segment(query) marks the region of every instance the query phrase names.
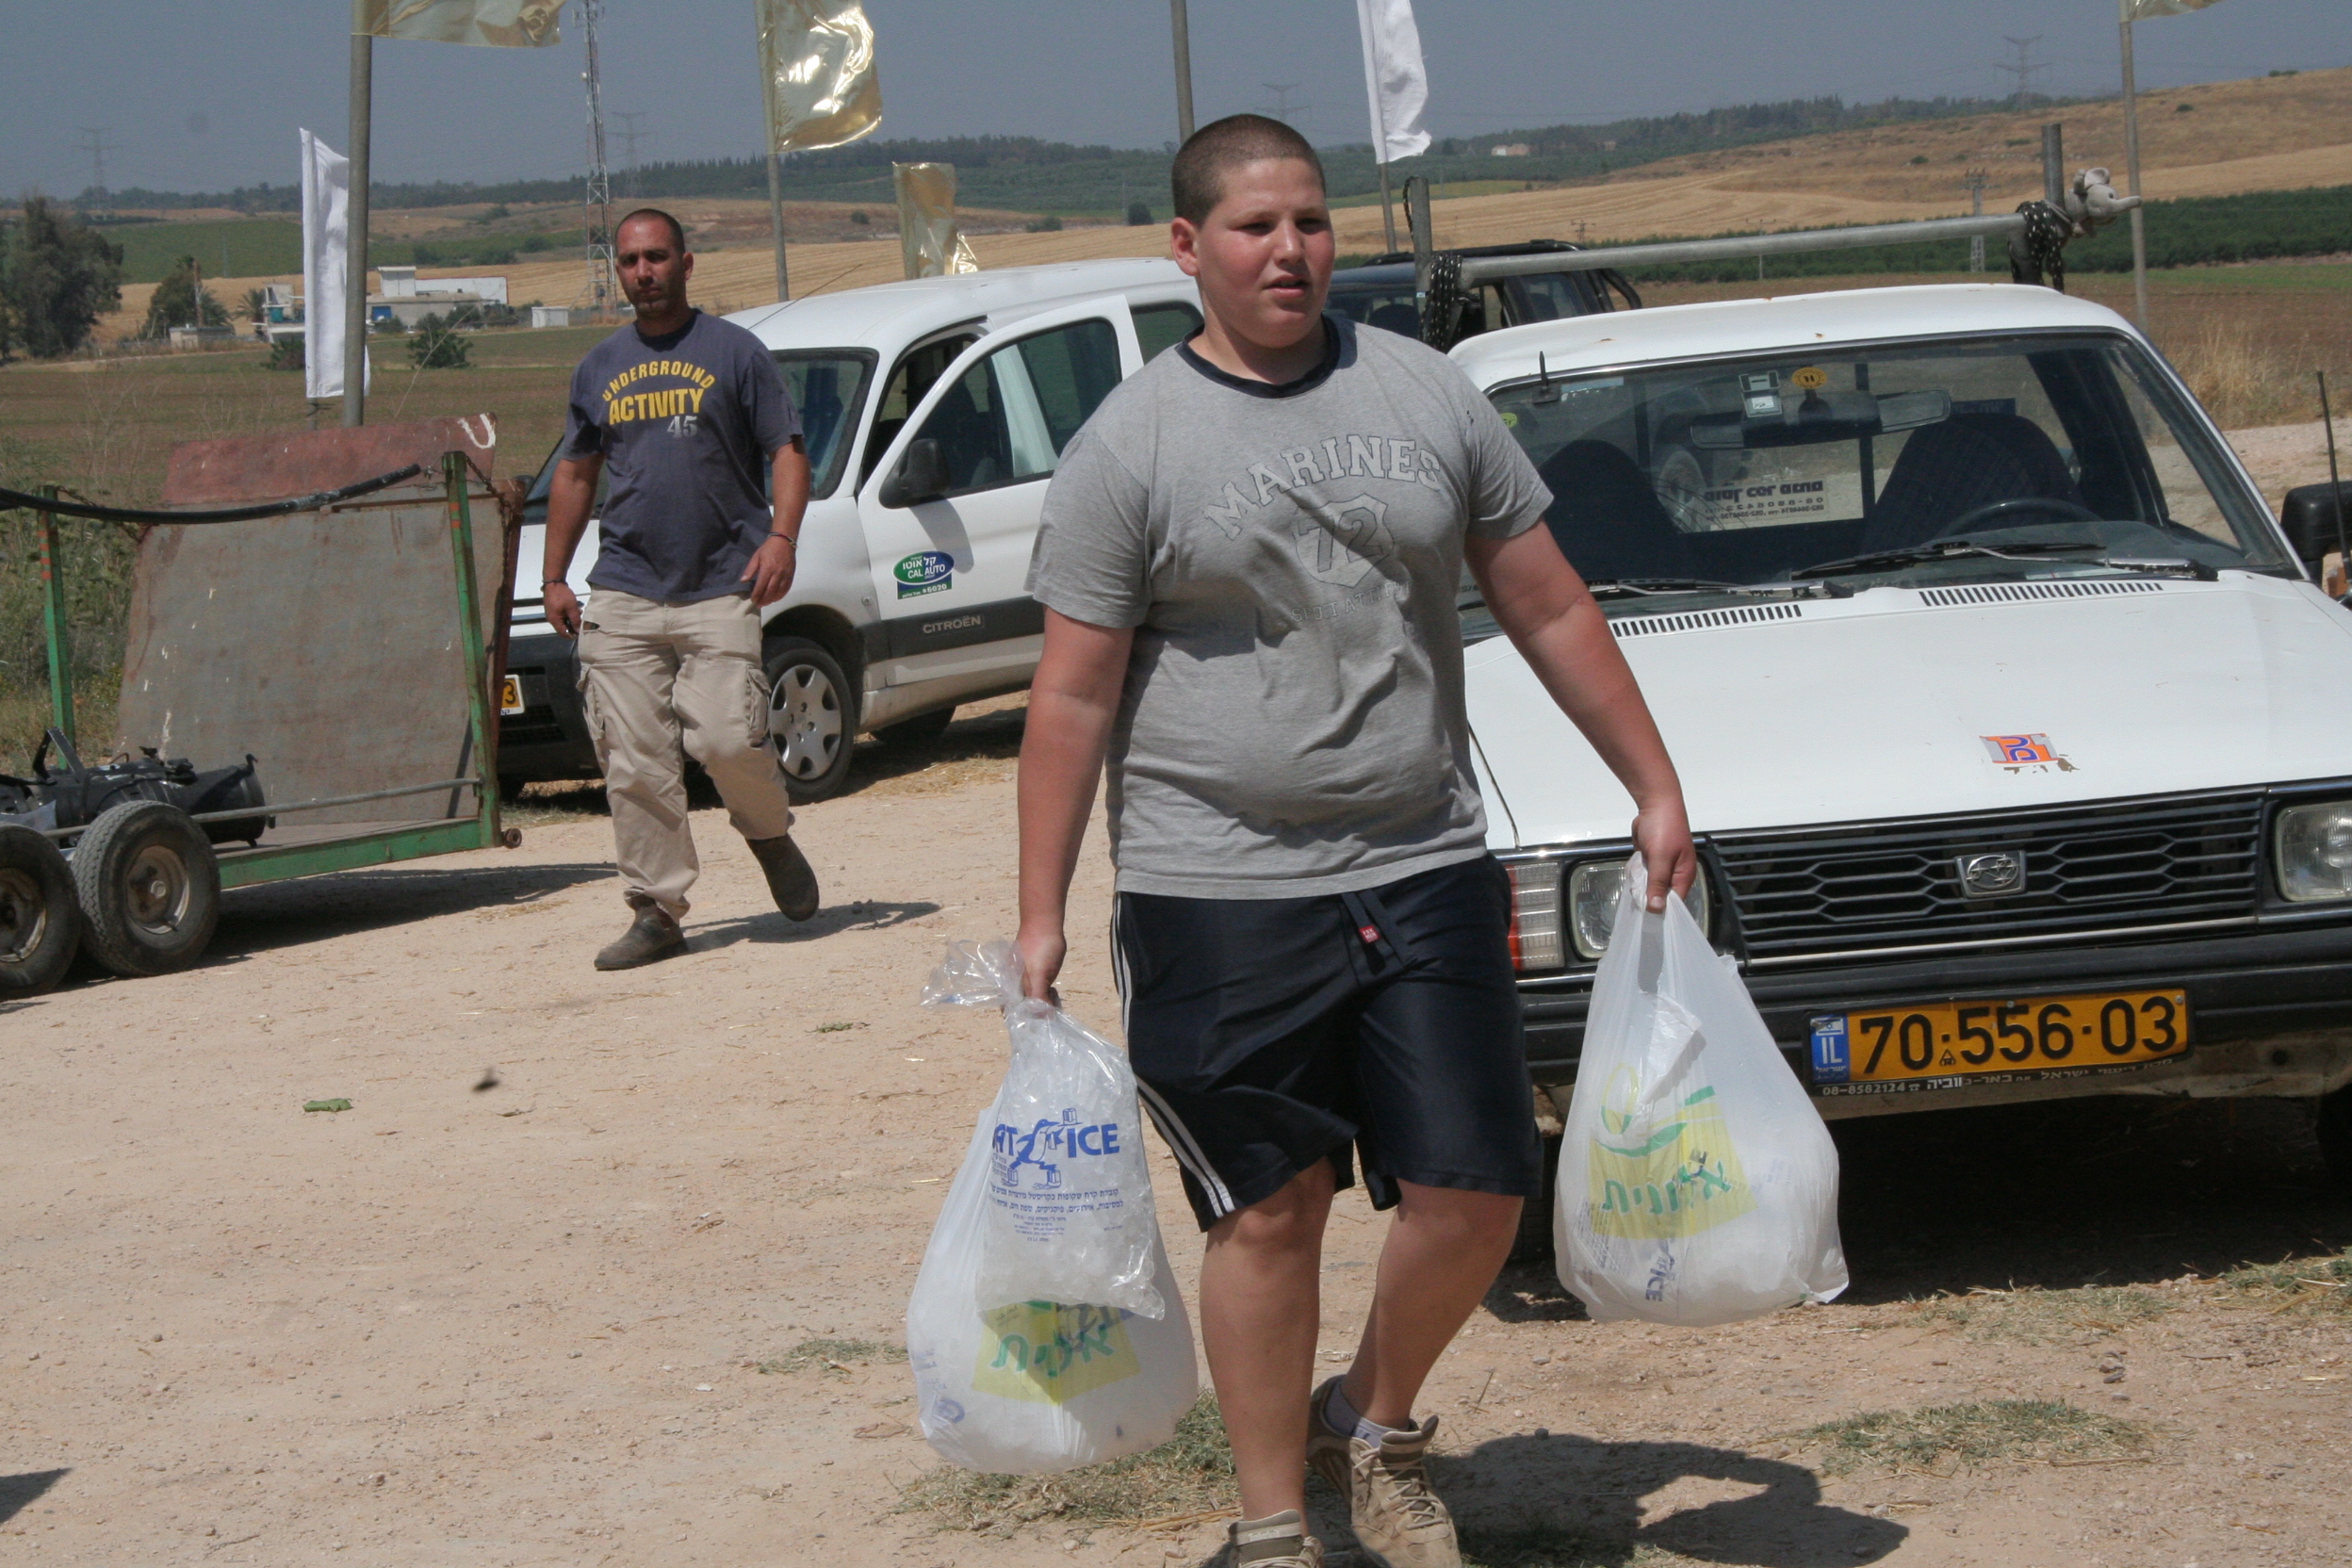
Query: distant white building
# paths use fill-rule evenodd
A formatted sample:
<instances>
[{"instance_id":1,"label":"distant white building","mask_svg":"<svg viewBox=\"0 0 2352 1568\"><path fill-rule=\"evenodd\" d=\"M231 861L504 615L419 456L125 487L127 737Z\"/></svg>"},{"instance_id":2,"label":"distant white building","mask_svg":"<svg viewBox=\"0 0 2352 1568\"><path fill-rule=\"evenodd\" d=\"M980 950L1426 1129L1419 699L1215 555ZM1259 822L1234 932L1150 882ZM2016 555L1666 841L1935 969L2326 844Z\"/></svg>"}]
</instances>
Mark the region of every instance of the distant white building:
<instances>
[{"instance_id":1,"label":"distant white building","mask_svg":"<svg viewBox=\"0 0 2352 1568\"><path fill-rule=\"evenodd\" d=\"M1523 142L1505 144L1496 144L1490 149L1492 155L1498 157L1523 157L1530 155L1532 150L1529 144Z\"/></svg>"},{"instance_id":2,"label":"distant white building","mask_svg":"<svg viewBox=\"0 0 2352 1568\"><path fill-rule=\"evenodd\" d=\"M503 305L508 303L507 280L502 274L418 280L415 265L377 267L383 292L369 297L368 315L371 323L398 318L404 326L415 327L430 315L447 316L461 306Z\"/></svg>"}]
</instances>

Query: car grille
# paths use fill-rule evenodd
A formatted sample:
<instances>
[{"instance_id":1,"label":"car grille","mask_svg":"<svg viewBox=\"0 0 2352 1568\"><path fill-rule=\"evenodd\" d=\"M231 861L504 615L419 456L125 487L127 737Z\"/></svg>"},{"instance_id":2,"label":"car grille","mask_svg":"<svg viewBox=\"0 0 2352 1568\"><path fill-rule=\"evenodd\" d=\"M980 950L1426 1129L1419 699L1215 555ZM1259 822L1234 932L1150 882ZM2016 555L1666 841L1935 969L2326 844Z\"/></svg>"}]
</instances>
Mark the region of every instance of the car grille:
<instances>
[{"instance_id":1,"label":"car grille","mask_svg":"<svg viewBox=\"0 0 2352 1568\"><path fill-rule=\"evenodd\" d=\"M2262 797L2252 792L2164 798L1858 825L1782 835L1718 838L1713 842L1752 963L1866 955L1872 951L2043 939L2253 916L2257 903ZM2023 889L1997 897L1965 893L1958 863L1964 856L2005 851L2024 860Z\"/></svg>"},{"instance_id":2,"label":"car grille","mask_svg":"<svg viewBox=\"0 0 2352 1568\"><path fill-rule=\"evenodd\" d=\"M565 733L551 708L529 708L520 713L501 715L499 732L500 744L511 746L559 743L565 740Z\"/></svg>"}]
</instances>

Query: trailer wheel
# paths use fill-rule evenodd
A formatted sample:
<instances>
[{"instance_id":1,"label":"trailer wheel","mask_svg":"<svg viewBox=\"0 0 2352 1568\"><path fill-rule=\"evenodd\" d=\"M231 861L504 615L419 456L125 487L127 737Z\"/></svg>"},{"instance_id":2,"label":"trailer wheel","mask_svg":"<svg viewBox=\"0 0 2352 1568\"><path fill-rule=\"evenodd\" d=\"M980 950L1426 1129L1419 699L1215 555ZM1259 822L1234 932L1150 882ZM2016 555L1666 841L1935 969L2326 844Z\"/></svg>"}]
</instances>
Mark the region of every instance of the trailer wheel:
<instances>
[{"instance_id":1,"label":"trailer wheel","mask_svg":"<svg viewBox=\"0 0 2352 1568\"><path fill-rule=\"evenodd\" d=\"M0 826L0 996L25 996L51 989L66 972L80 941L81 924L74 880L63 856L52 842L31 828L12 824Z\"/></svg>"},{"instance_id":2,"label":"trailer wheel","mask_svg":"<svg viewBox=\"0 0 2352 1568\"><path fill-rule=\"evenodd\" d=\"M193 967L208 944L218 923L220 889L217 858L200 826L176 807L155 801L127 801L104 811L77 841L71 863L82 913L84 945L103 967L122 976L155 975Z\"/></svg>"}]
</instances>

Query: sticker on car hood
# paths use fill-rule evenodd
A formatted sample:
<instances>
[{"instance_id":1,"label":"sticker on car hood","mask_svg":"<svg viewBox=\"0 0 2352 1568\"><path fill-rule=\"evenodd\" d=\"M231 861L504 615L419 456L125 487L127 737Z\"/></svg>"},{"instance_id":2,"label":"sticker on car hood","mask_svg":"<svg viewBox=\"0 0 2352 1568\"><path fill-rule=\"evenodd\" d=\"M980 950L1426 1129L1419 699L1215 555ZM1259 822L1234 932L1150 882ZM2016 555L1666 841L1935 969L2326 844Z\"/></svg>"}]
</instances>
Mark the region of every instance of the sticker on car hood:
<instances>
[{"instance_id":1,"label":"sticker on car hood","mask_svg":"<svg viewBox=\"0 0 2352 1568\"><path fill-rule=\"evenodd\" d=\"M2072 772L2076 771L2073 764L2055 751L2047 734L2039 733L1980 736L1991 760L2003 769Z\"/></svg>"}]
</instances>

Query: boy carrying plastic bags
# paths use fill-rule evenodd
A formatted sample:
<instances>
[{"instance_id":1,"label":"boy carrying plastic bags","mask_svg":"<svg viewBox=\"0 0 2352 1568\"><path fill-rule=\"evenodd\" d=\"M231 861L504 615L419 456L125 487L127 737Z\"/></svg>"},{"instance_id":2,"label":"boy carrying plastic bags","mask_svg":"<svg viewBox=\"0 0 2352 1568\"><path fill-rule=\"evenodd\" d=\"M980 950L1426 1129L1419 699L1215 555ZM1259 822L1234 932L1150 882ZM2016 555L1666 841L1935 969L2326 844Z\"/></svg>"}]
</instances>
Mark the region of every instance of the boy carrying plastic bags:
<instances>
[{"instance_id":1,"label":"boy carrying plastic bags","mask_svg":"<svg viewBox=\"0 0 2352 1568\"><path fill-rule=\"evenodd\" d=\"M1542 1172L1507 935L1511 893L1493 858L1469 760L1456 592L1466 563L1502 629L1633 794L1655 907L1697 867L1673 766L1603 615L1541 521L1551 497L1496 414L1452 362L1410 339L1323 315L1334 247L1318 159L1289 126L1246 114L1201 128L1175 158L1173 253L1200 286L1205 328L1115 388L1063 452L1047 498L1028 585L1047 612L1021 761L1021 955L1028 996L1046 999L1065 956L1065 899L1097 783L1107 766L1117 893L1113 935L1128 1050L1145 1105L1178 1161L1204 1239L1200 1321L1242 1494L1227 1558L1258 1568L1315 1568L1323 1551L1302 1524L1307 1463L1347 1496L1358 1544L1393 1568L1456 1568L1454 1526L1423 1468L1436 1423L1412 1415L1424 1379L1493 1281ZM1311 1392L1322 1230L1360 1155L1374 1205L1396 1210L1353 1366Z\"/></svg>"}]
</instances>

